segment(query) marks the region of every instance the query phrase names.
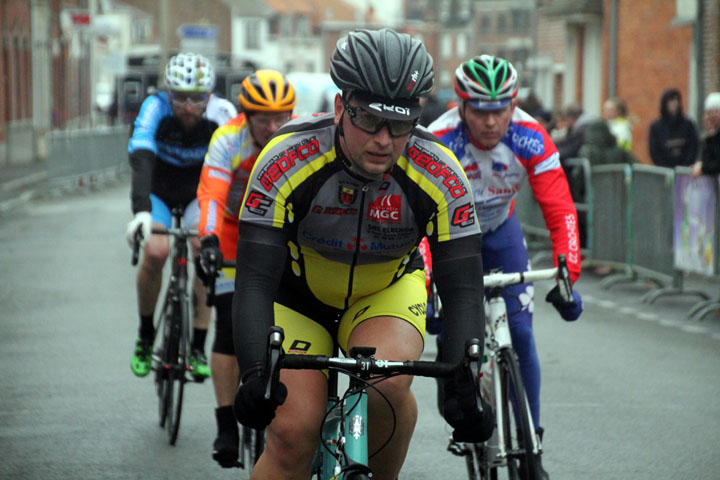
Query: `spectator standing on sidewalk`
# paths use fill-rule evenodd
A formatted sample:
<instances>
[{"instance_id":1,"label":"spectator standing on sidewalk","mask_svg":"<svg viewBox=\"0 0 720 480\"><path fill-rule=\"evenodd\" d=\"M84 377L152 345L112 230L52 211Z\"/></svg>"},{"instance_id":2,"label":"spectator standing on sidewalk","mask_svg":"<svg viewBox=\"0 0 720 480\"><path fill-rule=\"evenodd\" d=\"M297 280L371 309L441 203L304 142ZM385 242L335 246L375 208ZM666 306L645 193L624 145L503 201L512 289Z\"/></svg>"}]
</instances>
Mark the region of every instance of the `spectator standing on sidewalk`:
<instances>
[{"instance_id":1,"label":"spectator standing on sidewalk","mask_svg":"<svg viewBox=\"0 0 720 480\"><path fill-rule=\"evenodd\" d=\"M649 131L649 148L652 161L654 165L672 168L676 166L690 166L696 161L699 151L699 139L697 129L693 121L683 114L681 91L675 88L668 88L662 95L660 105L660 115L651 125Z\"/></svg>"},{"instance_id":2,"label":"spectator standing on sidewalk","mask_svg":"<svg viewBox=\"0 0 720 480\"><path fill-rule=\"evenodd\" d=\"M702 150L701 159L693 165L693 176L697 177L703 174L708 175L716 175L720 174L720 92L713 92L706 97L704 105L703 124L705 136L702 141Z\"/></svg>"},{"instance_id":3,"label":"spectator standing on sidewalk","mask_svg":"<svg viewBox=\"0 0 720 480\"><path fill-rule=\"evenodd\" d=\"M570 104L561 111L557 127L560 131L565 130L565 137L554 139L557 149L560 155L560 161L566 171L566 175L569 173L565 166L565 161L571 158L578 158L580 149L584 142L584 134L587 127L594 121L598 120L597 116L583 111L582 107L577 104Z\"/></svg>"},{"instance_id":4,"label":"spectator standing on sidewalk","mask_svg":"<svg viewBox=\"0 0 720 480\"><path fill-rule=\"evenodd\" d=\"M617 141L617 145L625 151L630 152L632 148L632 130L633 126L632 122L628 117L628 110L626 101L619 97L612 97L604 101L602 115L606 121L611 132Z\"/></svg>"}]
</instances>

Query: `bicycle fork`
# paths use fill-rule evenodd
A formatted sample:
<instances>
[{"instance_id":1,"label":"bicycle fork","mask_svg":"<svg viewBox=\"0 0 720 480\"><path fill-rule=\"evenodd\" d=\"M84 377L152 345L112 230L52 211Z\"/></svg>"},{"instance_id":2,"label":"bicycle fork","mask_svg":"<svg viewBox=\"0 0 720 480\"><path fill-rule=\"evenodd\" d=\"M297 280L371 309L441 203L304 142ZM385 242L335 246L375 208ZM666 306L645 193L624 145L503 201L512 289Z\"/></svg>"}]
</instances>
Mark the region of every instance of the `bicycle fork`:
<instances>
[{"instance_id":1,"label":"bicycle fork","mask_svg":"<svg viewBox=\"0 0 720 480\"><path fill-rule=\"evenodd\" d=\"M488 302L486 329L486 358L483 363L483 370L484 374L482 380L483 389L487 399L495 408L496 419L504 418L506 405L502 401L498 401L501 388L500 368L498 364L498 353L503 350L508 349L512 350L512 342L508 319L506 302L500 293L492 293ZM502 428L496 428L491 438L487 442L489 463L502 463L508 456L506 439ZM516 407L526 409L528 418L533 419L527 398L514 400ZM536 435L532 435L529 446L526 441L526 448L531 448L534 455L538 454L541 449Z\"/></svg>"}]
</instances>

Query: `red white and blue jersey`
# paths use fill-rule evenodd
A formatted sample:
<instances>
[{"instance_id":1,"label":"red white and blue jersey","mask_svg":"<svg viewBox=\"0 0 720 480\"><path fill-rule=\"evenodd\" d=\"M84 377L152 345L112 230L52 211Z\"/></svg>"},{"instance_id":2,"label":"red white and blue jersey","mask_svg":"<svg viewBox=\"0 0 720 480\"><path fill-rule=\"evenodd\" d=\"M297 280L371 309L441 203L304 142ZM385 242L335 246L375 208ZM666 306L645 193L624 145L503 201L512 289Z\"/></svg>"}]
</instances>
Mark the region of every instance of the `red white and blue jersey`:
<instances>
[{"instance_id":1,"label":"red white and blue jersey","mask_svg":"<svg viewBox=\"0 0 720 480\"><path fill-rule=\"evenodd\" d=\"M576 211L556 147L547 133L534 118L519 108L515 108L508 130L498 145L488 150L470 137L461 120L457 106L444 114L430 125L429 129L444 142L457 158L465 171L473 191L477 215L484 236L490 234L504 223L512 213L516 196L526 178L542 210L547 227L551 233L554 257L561 253L566 254L572 281L576 280L580 273L580 250Z\"/></svg>"}]
</instances>

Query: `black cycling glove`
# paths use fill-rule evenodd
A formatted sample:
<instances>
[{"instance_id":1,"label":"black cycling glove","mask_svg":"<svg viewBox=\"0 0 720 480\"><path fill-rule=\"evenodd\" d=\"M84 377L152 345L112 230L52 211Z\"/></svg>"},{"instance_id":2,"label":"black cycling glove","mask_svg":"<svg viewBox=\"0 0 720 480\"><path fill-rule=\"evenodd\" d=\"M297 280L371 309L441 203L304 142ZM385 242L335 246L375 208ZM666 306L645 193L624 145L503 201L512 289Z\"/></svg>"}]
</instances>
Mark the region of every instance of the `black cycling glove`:
<instances>
[{"instance_id":1,"label":"black cycling glove","mask_svg":"<svg viewBox=\"0 0 720 480\"><path fill-rule=\"evenodd\" d=\"M453 437L456 441L474 443L486 441L491 437L495 426L495 418L491 406L476 394L475 382L470 378L468 372L465 370L456 376L445 381L444 388L444 402L443 415L447 422L454 428ZM478 408L478 398L482 406L482 412Z\"/></svg>"},{"instance_id":2,"label":"black cycling glove","mask_svg":"<svg viewBox=\"0 0 720 480\"><path fill-rule=\"evenodd\" d=\"M213 268L217 277L222 268L223 258L219 245L218 237L214 234L209 234L201 238L200 243L201 241L200 253L197 259L196 265L197 269L197 273L205 285L207 285L211 279L208 276L208 269Z\"/></svg>"},{"instance_id":3,"label":"black cycling glove","mask_svg":"<svg viewBox=\"0 0 720 480\"><path fill-rule=\"evenodd\" d=\"M288 393L285 385L279 381L275 382L271 390L271 398L267 400L264 397L267 381L267 377L261 373L261 368L256 367L249 372L238 389L235 398L233 410L237 421L246 427L261 430L268 426L274 418L277 407L284 403Z\"/></svg>"},{"instance_id":4,"label":"black cycling glove","mask_svg":"<svg viewBox=\"0 0 720 480\"><path fill-rule=\"evenodd\" d=\"M559 285L556 285L553 289L549 291L546 297L546 301L552 304L560 314L563 319L567 321L573 321L578 319L583 310L582 302L580 294L574 290L572 291L573 299L570 301L566 301L562 296Z\"/></svg>"}]
</instances>

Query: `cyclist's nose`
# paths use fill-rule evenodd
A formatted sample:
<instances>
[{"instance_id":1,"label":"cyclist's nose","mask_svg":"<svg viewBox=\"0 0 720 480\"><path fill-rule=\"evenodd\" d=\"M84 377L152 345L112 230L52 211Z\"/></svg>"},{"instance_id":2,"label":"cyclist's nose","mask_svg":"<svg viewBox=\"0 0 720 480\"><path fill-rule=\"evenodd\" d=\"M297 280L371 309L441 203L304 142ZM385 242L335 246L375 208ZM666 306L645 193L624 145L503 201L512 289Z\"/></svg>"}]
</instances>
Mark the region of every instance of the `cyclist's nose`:
<instances>
[{"instance_id":1,"label":"cyclist's nose","mask_svg":"<svg viewBox=\"0 0 720 480\"><path fill-rule=\"evenodd\" d=\"M390 135L388 124L384 124L380 130L374 134L373 139L377 144L386 145L392 142L392 138Z\"/></svg>"}]
</instances>

